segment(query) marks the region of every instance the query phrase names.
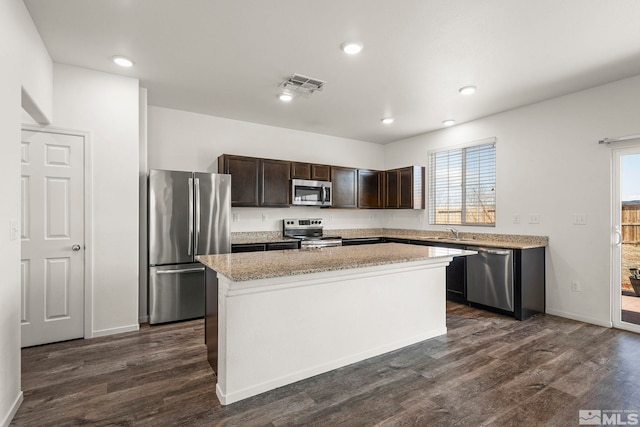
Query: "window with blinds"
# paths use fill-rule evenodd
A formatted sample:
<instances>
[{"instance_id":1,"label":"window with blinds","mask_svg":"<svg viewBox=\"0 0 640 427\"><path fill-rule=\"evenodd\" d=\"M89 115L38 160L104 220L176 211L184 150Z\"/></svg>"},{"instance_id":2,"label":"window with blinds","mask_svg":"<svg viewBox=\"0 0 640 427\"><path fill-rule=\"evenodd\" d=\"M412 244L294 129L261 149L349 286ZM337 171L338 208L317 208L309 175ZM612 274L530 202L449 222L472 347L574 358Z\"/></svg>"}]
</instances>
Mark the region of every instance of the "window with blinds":
<instances>
[{"instance_id":1,"label":"window with blinds","mask_svg":"<svg viewBox=\"0 0 640 427\"><path fill-rule=\"evenodd\" d=\"M429 157L429 224L474 225L495 225L495 195L496 173L495 138L492 142L444 151L431 153Z\"/></svg>"}]
</instances>

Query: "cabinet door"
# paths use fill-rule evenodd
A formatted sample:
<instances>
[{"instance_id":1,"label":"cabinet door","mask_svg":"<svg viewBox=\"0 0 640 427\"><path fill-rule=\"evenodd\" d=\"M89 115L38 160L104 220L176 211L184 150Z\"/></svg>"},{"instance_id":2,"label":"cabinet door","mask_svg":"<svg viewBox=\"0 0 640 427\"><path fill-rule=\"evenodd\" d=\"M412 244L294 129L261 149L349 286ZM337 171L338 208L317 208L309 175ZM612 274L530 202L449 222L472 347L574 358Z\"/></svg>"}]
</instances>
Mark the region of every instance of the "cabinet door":
<instances>
[{"instance_id":1,"label":"cabinet door","mask_svg":"<svg viewBox=\"0 0 640 427\"><path fill-rule=\"evenodd\" d=\"M400 194L399 193L398 207L402 208L409 209L413 207L413 193L414 189L413 170L411 167L406 167L398 170Z\"/></svg>"},{"instance_id":2,"label":"cabinet door","mask_svg":"<svg viewBox=\"0 0 640 427\"><path fill-rule=\"evenodd\" d=\"M357 169L340 167L335 167L331 167L331 177L333 196L332 207L340 207L357 208Z\"/></svg>"},{"instance_id":3,"label":"cabinet door","mask_svg":"<svg viewBox=\"0 0 640 427\"><path fill-rule=\"evenodd\" d=\"M262 159L260 170L261 187L260 196L260 206L285 207L289 206L289 192L291 167L290 162L278 160L274 160Z\"/></svg>"},{"instance_id":4,"label":"cabinet door","mask_svg":"<svg viewBox=\"0 0 640 427\"><path fill-rule=\"evenodd\" d=\"M399 189L398 170L390 170L385 172L385 208L399 208Z\"/></svg>"},{"instance_id":5,"label":"cabinet door","mask_svg":"<svg viewBox=\"0 0 640 427\"><path fill-rule=\"evenodd\" d=\"M325 165L311 164L311 179L319 181L330 181L330 166Z\"/></svg>"},{"instance_id":6,"label":"cabinet door","mask_svg":"<svg viewBox=\"0 0 640 427\"><path fill-rule=\"evenodd\" d=\"M382 208L382 189L383 173L379 171L365 170L358 170L358 208Z\"/></svg>"},{"instance_id":7,"label":"cabinet door","mask_svg":"<svg viewBox=\"0 0 640 427\"><path fill-rule=\"evenodd\" d=\"M291 162L291 179L305 179L307 180L311 179L311 164L307 163Z\"/></svg>"},{"instance_id":8,"label":"cabinet door","mask_svg":"<svg viewBox=\"0 0 640 427\"><path fill-rule=\"evenodd\" d=\"M219 172L224 173L231 174L232 178L231 193L231 203L233 207L255 207L259 206L259 168L260 160L257 158L224 155L219 157Z\"/></svg>"}]
</instances>

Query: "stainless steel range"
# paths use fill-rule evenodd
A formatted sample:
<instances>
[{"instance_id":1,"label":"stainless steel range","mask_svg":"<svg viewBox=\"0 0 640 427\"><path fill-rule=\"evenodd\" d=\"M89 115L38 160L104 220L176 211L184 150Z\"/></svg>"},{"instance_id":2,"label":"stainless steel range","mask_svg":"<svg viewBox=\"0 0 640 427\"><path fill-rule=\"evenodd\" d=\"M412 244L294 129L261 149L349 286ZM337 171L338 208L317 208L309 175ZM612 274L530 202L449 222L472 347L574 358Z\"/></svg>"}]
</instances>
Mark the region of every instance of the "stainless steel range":
<instances>
[{"instance_id":1,"label":"stainless steel range","mask_svg":"<svg viewBox=\"0 0 640 427\"><path fill-rule=\"evenodd\" d=\"M306 249L327 247L336 246L342 246L342 238L339 236L324 236L323 231L322 218L294 219L291 218L287 219L283 219L283 236L300 239L301 243L301 249Z\"/></svg>"}]
</instances>

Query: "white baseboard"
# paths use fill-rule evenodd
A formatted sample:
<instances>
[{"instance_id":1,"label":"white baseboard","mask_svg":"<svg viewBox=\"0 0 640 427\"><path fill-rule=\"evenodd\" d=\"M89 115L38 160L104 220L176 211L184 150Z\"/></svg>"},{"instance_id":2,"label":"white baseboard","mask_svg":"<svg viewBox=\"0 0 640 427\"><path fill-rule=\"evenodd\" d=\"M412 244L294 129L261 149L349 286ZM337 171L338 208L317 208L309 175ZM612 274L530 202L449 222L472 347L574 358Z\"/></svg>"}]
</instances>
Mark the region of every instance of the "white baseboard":
<instances>
[{"instance_id":1,"label":"white baseboard","mask_svg":"<svg viewBox=\"0 0 640 427\"><path fill-rule=\"evenodd\" d=\"M551 308L547 308L546 313L570 319L592 324L603 327L612 328L613 325L611 321L603 321L600 319L590 317L581 315L574 313L557 310Z\"/></svg>"},{"instance_id":2,"label":"white baseboard","mask_svg":"<svg viewBox=\"0 0 640 427\"><path fill-rule=\"evenodd\" d=\"M20 391L11 408L2 421L2 423L0 423L2 427L8 427L23 401L23 393L24 392Z\"/></svg>"},{"instance_id":3,"label":"white baseboard","mask_svg":"<svg viewBox=\"0 0 640 427\"><path fill-rule=\"evenodd\" d=\"M116 328L105 329L99 330L94 330L92 336L94 338L98 337L111 335L135 331L139 330L139 324L134 324Z\"/></svg>"}]
</instances>

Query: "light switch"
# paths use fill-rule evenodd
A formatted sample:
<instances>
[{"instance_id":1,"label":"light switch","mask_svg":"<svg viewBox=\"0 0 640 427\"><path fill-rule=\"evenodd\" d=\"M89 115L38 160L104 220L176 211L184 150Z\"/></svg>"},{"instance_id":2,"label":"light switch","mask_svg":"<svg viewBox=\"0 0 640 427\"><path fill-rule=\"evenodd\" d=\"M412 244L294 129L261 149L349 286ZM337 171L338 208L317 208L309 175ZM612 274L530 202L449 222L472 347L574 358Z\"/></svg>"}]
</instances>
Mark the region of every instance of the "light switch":
<instances>
[{"instance_id":1,"label":"light switch","mask_svg":"<svg viewBox=\"0 0 640 427\"><path fill-rule=\"evenodd\" d=\"M586 225L587 223L587 215L583 213L579 213L581 214L574 214L573 217L573 224L576 225Z\"/></svg>"},{"instance_id":2,"label":"light switch","mask_svg":"<svg viewBox=\"0 0 640 427\"><path fill-rule=\"evenodd\" d=\"M16 240L19 238L20 228L18 221L10 221L10 240Z\"/></svg>"}]
</instances>

